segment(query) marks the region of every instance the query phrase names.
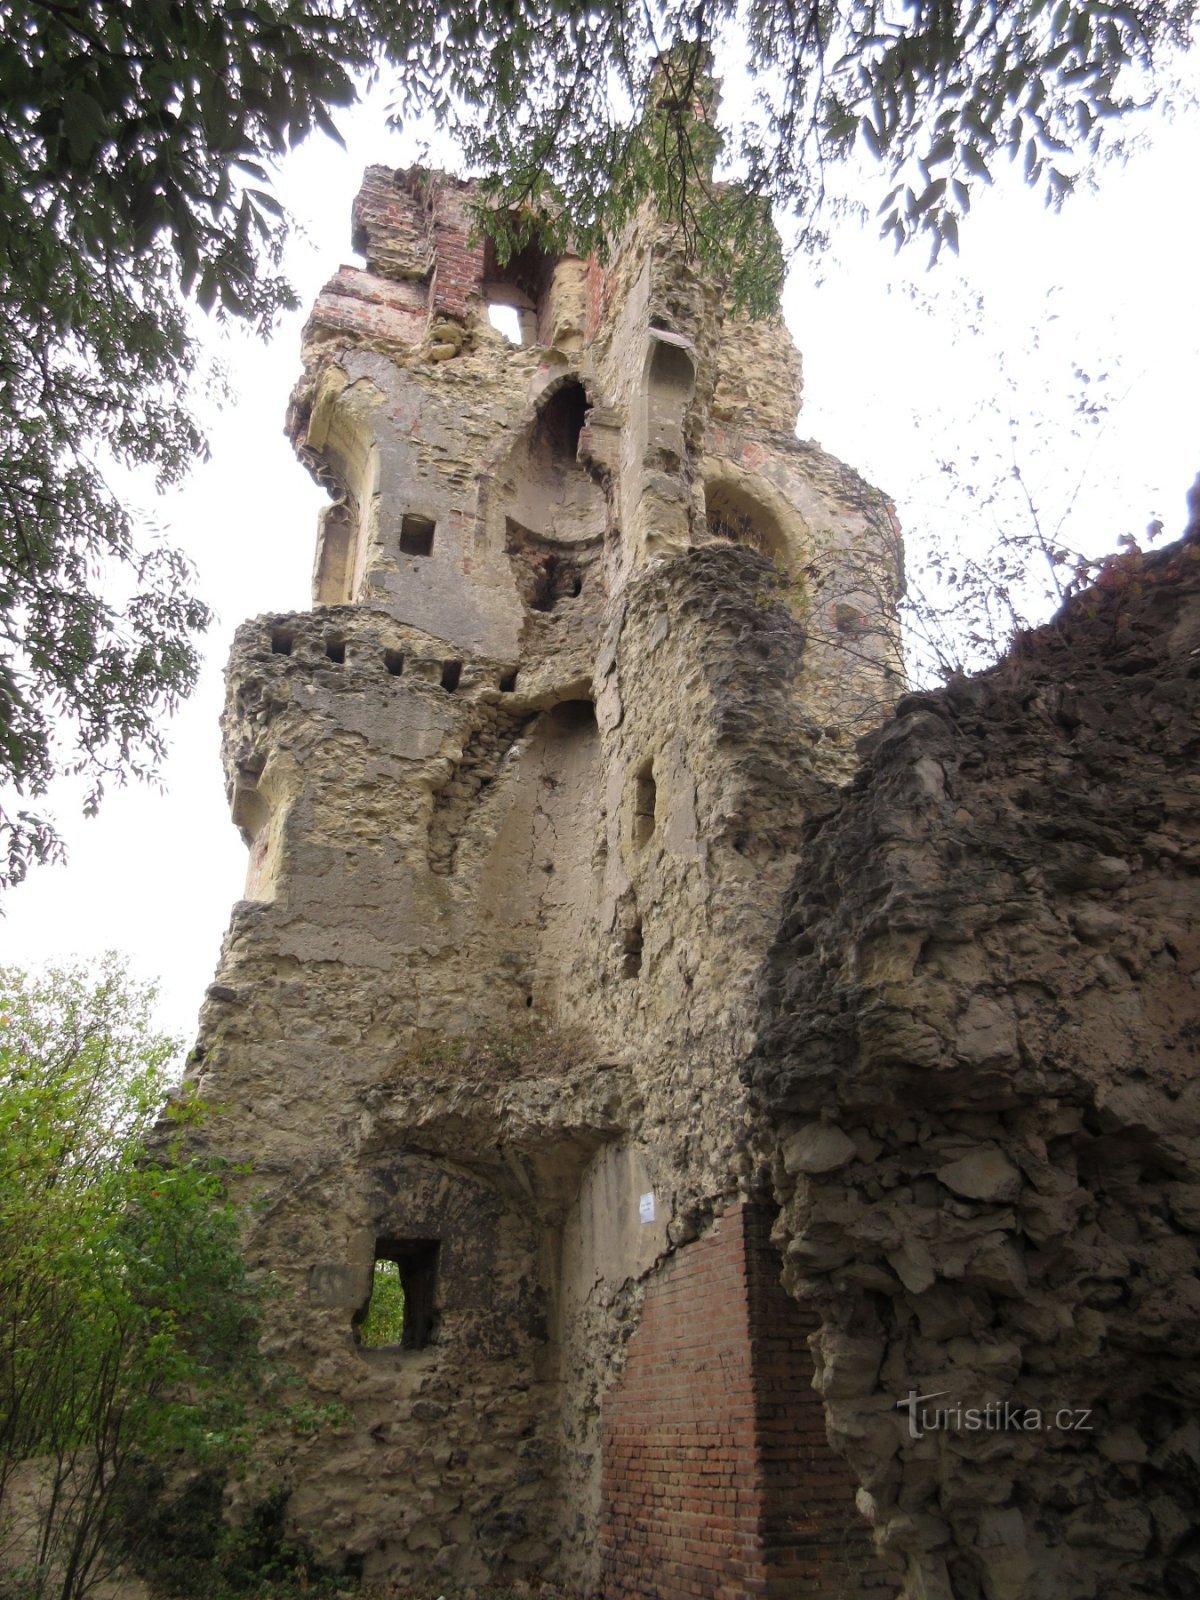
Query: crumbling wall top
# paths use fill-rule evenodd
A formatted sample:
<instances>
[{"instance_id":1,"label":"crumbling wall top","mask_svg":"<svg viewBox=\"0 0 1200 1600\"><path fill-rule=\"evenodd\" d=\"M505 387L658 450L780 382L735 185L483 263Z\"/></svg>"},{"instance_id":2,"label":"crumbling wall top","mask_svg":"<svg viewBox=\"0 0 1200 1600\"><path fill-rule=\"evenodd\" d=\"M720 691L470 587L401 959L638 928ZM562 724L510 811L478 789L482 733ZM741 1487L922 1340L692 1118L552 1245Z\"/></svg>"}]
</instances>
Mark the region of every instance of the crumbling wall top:
<instances>
[{"instance_id":1,"label":"crumbling wall top","mask_svg":"<svg viewBox=\"0 0 1200 1600\"><path fill-rule=\"evenodd\" d=\"M427 281L433 269L432 215L434 181L445 175L428 173L417 167L395 171L380 164L368 167L352 207L352 247L364 257L369 271L386 277Z\"/></svg>"}]
</instances>

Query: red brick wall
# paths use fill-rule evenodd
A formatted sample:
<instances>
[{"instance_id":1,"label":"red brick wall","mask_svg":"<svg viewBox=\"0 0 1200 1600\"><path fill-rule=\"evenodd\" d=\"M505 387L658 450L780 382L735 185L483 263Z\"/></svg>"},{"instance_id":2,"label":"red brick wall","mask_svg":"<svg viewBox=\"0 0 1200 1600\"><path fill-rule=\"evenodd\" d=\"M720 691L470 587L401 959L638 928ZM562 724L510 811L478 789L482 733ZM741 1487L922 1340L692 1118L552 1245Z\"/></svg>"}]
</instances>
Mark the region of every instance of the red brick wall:
<instances>
[{"instance_id":1,"label":"red brick wall","mask_svg":"<svg viewBox=\"0 0 1200 1600\"><path fill-rule=\"evenodd\" d=\"M343 266L325 286L315 302L306 331L324 330L361 336L365 338L384 338L416 344L423 337L428 316L428 294L425 285L386 278L361 269Z\"/></svg>"},{"instance_id":2,"label":"red brick wall","mask_svg":"<svg viewBox=\"0 0 1200 1600\"><path fill-rule=\"evenodd\" d=\"M886 1572L856 1511L849 1472L827 1445L821 1401L811 1387L813 1367L806 1340L816 1323L779 1286L779 1258L769 1240L769 1217L746 1206L719 1219L707 1236L676 1253L650 1287L621 1383L605 1397L602 1418L601 1552L605 1600L745 1597L881 1600L896 1593L895 1575Z\"/></svg>"},{"instance_id":3,"label":"red brick wall","mask_svg":"<svg viewBox=\"0 0 1200 1600\"><path fill-rule=\"evenodd\" d=\"M781 1261L770 1241L771 1215L761 1208L743 1209L756 1401L758 1460L762 1491L762 1544L772 1600L801 1596L822 1600L851 1596L856 1600L893 1600L903 1580L902 1563L883 1559L874 1548L869 1528L855 1509L855 1484L846 1464L828 1445L822 1400L812 1387L813 1363L807 1337L817 1328L817 1316L793 1300L780 1283Z\"/></svg>"},{"instance_id":4,"label":"red brick wall","mask_svg":"<svg viewBox=\"0 0 1200 1600\"><path fill-rule=\"evenodd\" d=\"M440 177L435 191L433 236L436 263L433 281L432 301L435 314L461 319L465 316L468 299L473 295L481 295L484 275L485 250L482 238L471 242L475 228L468 210L469 186Z\"/></svg>"}]
</instances>

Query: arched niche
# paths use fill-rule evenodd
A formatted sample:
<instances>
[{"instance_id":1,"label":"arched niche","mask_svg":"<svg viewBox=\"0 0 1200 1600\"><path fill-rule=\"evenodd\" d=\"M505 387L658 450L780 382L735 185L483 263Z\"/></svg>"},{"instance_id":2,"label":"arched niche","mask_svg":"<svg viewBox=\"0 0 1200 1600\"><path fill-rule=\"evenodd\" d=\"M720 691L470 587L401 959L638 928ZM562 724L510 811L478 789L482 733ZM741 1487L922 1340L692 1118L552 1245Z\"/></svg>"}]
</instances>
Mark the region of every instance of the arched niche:
<instances>
[{"instance_id":1,"label":"arched niche","mask_svg":"<svg viewBox=\"0 0 1200 1600\"><path fill-rule=\"evenodd\" d=\"M484 243L483 299L488 308L500 306L512 308L517 316L519 337L514 342L525 347L538 342L539 310L546 294L553 266L552 259L534 242L515 252L501 265L495 239L489 236Z\"/></svg>"},{"instance_id":2,"label":"arched niche","mask_svg":"<svg viewBox=\"0 0 1200 1600\"><path fill-rule=\"evenodd\" d=\"M584 426L589 404L585 388L578 378L568 377L548 391L536 415L529 452L531 464L536 463L552 473L576 468L580 435Z\"/></svg>"},{"instance_id":3,"label":"arched niche","mask_svg":"<svg viewBox=\"0 0 1200 1600\"><path fill-rule=\"evenodd\" d=\"M489 526L496 543L509 556L518 595L526 609L550 612L591 590L592 574L605 529L608 509L604 491L577 456L590 401L579 376L564 373L544 391L531 423L516 442L490 490Z\"/></svg>"},{"instance_id":4,"label":"arched niche","mask_svg":"<svg viewBox=\"0 0 1200 1600\"><path fill-rule=\"evenodd\" d=\"M492 840L480 874L479 904L499 947L509 952L515 979L521 986L508 997L515 1009L524 1006L552 1016L568 1013L576 998L571 974L577 962L585 956L598 902L595 862L603 799L600 735L592 701L572 698L543 711L528 731L508 776L507 814Z\"/></svg>"},{"instance_id":5,"label":"arched niche","mask_svg":"<svg viewBox=\"0 0 1200 1600\"><path fill-rule=\"evenodd\" d=\"M340 605L350 602L358 546L359 518L357 506L343 499L322 509L318 517L318 535L312 582L313 601L315 605Z\"/></svg>"},{"instance_id":6,"label":"arched niche","mask_svg":"<svg viewBox=\"0 0 1200 1600\"><path fill-rule=\"evenodd\" d=\"M257 771L241 770L235 779L231 796L231 816L248 850L246 879L243 894L244 900L262 903L274 901L281 832L285 809L277 800L270 778Z\"/></svg>"},{"instance_id":7,"label":"arched niche","mask_svg":"<svg viewBox=\"0 0 1200 1600\"><path fill-rule=\"evenodd\" d=\"M383 395L373 381L364 377L348 383L344 373L335 370L322 381L307 428L307 448L320 460L324 479L336 488L337 500L320 515L312 588L314 605L351 603L357 598L376 530L380 473L380 454L374 431L376 406Z\"/></svg>"},{"instance_id":8,"label":"arched niche","mask_svg":"<svg viewBox=\"0 0 1200 1600\"><path fill-rule=\"evenodd\" d=\"M770 485L741 470L706 470L704 479L705 501L704 535L710 541L721 541L745 546L765 555L784 571L791 571L802 561L809 546L808 530L799 513Z\"/></svg>"},{"instance_id":9,"label":"arched niche","mask_svg":"<svg viewBox=\"0 0 1200 1600\"><path fill-rule=\"evenodd\" d=\"M535 240L516 250L501 265L495 238L485 239L483 297L486 307L510 307L516 312L518 337L514 342L522 346L539 344L571 351L582 347L586 314L586 262L573 255L555 256L545 252Z\"/></svg>"},{"instance_id":10,"label":"arched niche","mask_svg":"<svg viewBox=\"0 0 1200 1600\"><path fill-rule=\"evenodd\" d=\"M696 388L694 353L689 341L668 331L651 328L646 353L643 392L645 412L645 450L663 461L682 461L685 455L685 419Z\"/></svg>"}]
</instances>

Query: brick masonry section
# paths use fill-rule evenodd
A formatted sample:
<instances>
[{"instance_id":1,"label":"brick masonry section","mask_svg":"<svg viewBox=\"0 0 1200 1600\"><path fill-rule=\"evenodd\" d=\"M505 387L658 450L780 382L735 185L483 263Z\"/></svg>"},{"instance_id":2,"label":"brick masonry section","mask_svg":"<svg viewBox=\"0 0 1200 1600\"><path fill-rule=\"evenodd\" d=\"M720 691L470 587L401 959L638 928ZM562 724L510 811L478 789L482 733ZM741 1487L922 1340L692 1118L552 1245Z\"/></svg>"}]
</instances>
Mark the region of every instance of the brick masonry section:
<instances>
[{"instance_id":1,"label":"brick masonry section","mask_svg":"<svg viewBox=\"0 0 1200 1600\"><path fill-rule=\"evenodd\" d=\"M901 1575L877 1553L855 1508L853 1481L827 1443L822 1402L811 1386L814 1364L806 1340L817 1324L780 1286L780 1258L770 1242L770 1216L748 1205L721 1217L706 1236L677 1253L648 1290L641 1322L631 1339L623 1380L604 1400L601 1544L605 1600L693 1600L738 1600L742 1597L889 1600Z\"/></svg>"}]
</instances>

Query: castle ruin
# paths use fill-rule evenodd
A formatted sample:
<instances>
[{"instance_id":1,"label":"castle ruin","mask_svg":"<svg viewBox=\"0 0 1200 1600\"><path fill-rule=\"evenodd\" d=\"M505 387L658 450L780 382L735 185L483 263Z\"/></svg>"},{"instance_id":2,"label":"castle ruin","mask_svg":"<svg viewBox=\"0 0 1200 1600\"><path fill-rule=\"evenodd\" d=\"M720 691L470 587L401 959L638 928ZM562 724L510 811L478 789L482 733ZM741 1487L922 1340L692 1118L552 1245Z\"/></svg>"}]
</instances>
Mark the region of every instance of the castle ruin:
<instances>
[{"instance_id":1,"label":"castle ruin","mask_svg":"<svg viewBox=\"0 0 1200 1600\"><path fill-rule=\"evenodd\" d=\"M251 856L194 1058L213 1149L248 1163L248 1251L279 1283L269 1344L339 1420L291 1450L292 1515L325 1561L375 1580L442 1587L541 1578L603 1596L1018 1598L1200 1593L1193 1527L1200 1435L1189 1413L1196 1339L1197 794L1195 720L1200 633L1194 545L1147 567L1135 600L1119 585L983 679L903 699L894 617L900 546L890 505L851 470L795 435L801 362L781 324L748 322L691 265L672 230L644 215L602 263L527 248L505 262L471 223L472 186L439 173L371 168L353 209L363 268L342 268L316 301L288 423L299 454L333 494L319 531L312 612L260 618L239 630L230 668L224 746L230 800ZM1087 1432L913 1426L912 1394L967 1408L996 1401L1090 1412ZM389 1343L365 1336L381 1268L404 1286L404 1326ZM495 304L516 309L520 345L491 327Z\"/></svg>"}]
</instances>

